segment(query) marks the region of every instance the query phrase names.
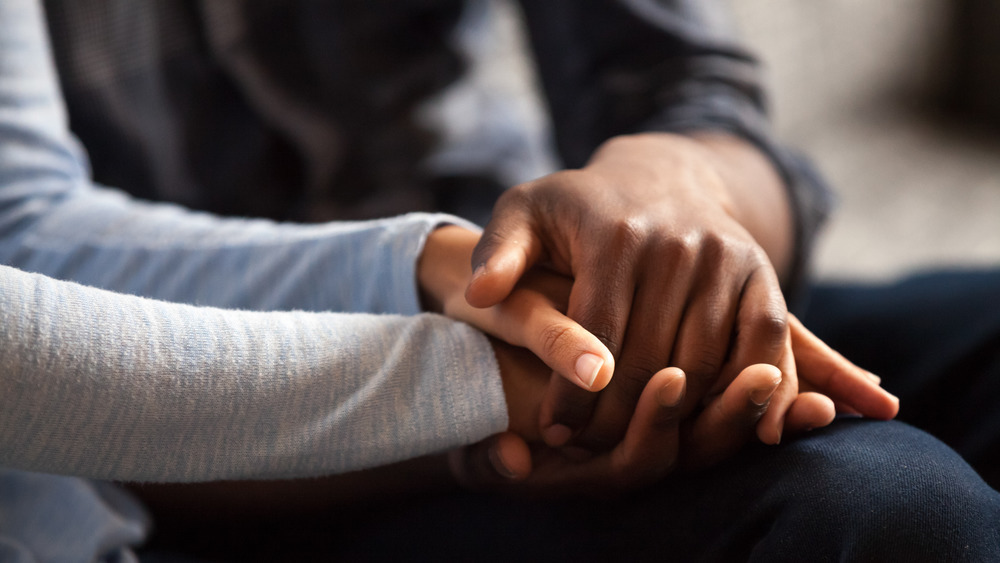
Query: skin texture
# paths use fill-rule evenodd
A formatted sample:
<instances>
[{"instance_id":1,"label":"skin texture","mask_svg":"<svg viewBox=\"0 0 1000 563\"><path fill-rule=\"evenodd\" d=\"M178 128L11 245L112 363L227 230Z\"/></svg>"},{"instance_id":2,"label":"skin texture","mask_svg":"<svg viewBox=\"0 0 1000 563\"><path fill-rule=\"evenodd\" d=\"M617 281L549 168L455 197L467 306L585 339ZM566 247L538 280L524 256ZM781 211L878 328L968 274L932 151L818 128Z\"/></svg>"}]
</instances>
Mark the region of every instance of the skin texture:
<instances>
[{"instance_id":1,"label":"skin texture","mask_svg":"<svg viewBox=\"0 0 1000 563\"><path fill-rule=\"evenodd\" d=\"M788 338L787 313L779 282L788 271L792 249L791 218L782 182L768 162L752 145L725 135L684 136L665 134L645 134L611 139L598 149L584 169L559 172L511 189L500 199L472 258L475 273L465 293L469 304L485 308L502 301L530 267L540 263L574 279L567 315L600 339L615 358L614 378L599 396L579 390L581 375L557 366L539 419L546 441L554 447L568 442L594 450L608 449L622 438L643 387L652 375L666 366L678 366L687 373L689 389L681 412L691 414L708 396L724 389L744 368L757 363L779 365ZM792 380L782 384L773 399L785 410L796 396ZM764 441L776 441L781 421L771 419L772 431ZM603 377L590 390L604 388Z\"/></svg>"},{"instance_id":2,"label":"skin texture","mask_svg":"<svg viewBox=\"0 0 1000 563\"><path fill-rule=\"evenodd\" d=\"M450 469L462 484L480 489L517 483L521 490L550 493L585 491L609 494L658 480L676 467L693 468L709 465L733 454L755 435L767 443L778 443L783 432L793 434L829 424L835 415L834 403L875 418L893 418L899 403L864 372L827 347L791 316L776 364L756 363L743 368L728 384L700 399L693 412L686 411L691 378L676 366L660 369L645 381L619 440L600 450L549 447L537 422L546 405L551 369L570 366L579 350L576 337L550 338L550 334L590 335L565 314L574 287L571 279L537 267L526 274L506 299L488 308L472 308L461 295L471 276L466 262L479 238L478 234L449 225L430 234L417 271L427 307L472 324L497 338L491 341L499 363L510 416L510 431L451 455ZM800 374L804 392L799 392Z\"/></svg>"},{"instance_id":3,"label":"skin texture","mask_svg":"<svg viewBox=\"0 0 1000 563\"><path fill-rule=\"evenodd\" d=\"M680 368L658 369L644 388L622 440L606 451L596 454L577 448L552 448L543 443L537 422L552 369L521 344L545 353L547 339L539 338L539 318L575 330L575 323L559 312L568 302L572 280L546 272L534 271L503 304L486 309L471 308L461 295L471 276L467 262L480 235L457 227L442 227L430 235L417 271L426 307L464 319L497 336L492 341L500 367L510 415L510 430L444 456L432 456L356 473L297 481L225 482L173 485L139 484L130 487L161 520L185 522L250 521L324 512L332 506L364 505L382 499L449 489L456 481L464 487L536 495L579 494L608 496L658 480L675 470L696 470L732 455L757 434L764 416L780 418L786 437L829 424L836 409L882 419L895 417L899 401L878 386L878 378L849 362L809 332L794 316L789 316L789 335L779 367L759 363L748 367L693 417L682 419L680 406L686 397L688 378ZM794 375L799 393L781 417L772 403L779 375L783 384ZM574 339L557 340L555 345L570 345ZM506 344L501 338L509 339L520 345Z\"/></svg>"}]
</instances>

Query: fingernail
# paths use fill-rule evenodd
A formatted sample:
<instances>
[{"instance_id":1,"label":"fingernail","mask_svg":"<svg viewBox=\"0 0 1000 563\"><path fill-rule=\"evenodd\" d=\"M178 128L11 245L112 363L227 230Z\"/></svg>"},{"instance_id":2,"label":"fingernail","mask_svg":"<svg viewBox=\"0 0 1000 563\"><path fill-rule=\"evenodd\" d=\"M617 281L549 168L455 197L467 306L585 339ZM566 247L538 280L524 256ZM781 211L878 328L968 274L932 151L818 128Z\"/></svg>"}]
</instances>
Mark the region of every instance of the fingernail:
<instances>
[{"instance_id":1,"label":"fingernail","mask_svg":"<svg viewBox=\"0 0 1000 563\"><path fill-rule=\"evenodd\" d=\"M870 380L878 386L881 382L881 378L874 374L866 370L862 372L864 373L864 375Z\"/></svg>"},{"instance_id":2,"label":"fingernail","mask_svg":"<svg viewBox=\"0 0 1000 563\"><path fill-rule=\"evenodd\" d=\"M577 379L583 384L586 389L590 389L593 385L600 370L604 364L604 360L600 357L594 354L588 353L584 353L578 359L575 365L576 375Z\"/></svg>"},{"instance_id":3,"label":"fingernail","mask_svg":"<svg viewBox=\"0 0 1000 563\"><path fill-rule=\"evenodd\" d=\"M474 271L472 276L471 281L474 281L479 278L483 276L486 272L486 268L485 264L480 264Z\"/></svg>"},{"instance_id":4,"label":"fingernail","mask_svg":"<svg viewBox=\"0 0 1000 563\"><path fill-rule=\"evenodd\" d=\"M666 407L675 407L681 402L684 393L686 382L685 378L681 376L677 376L661 387L658 392L657 399L661 406Z\"/></svg>"},{"instance_id":5,"label":"fingernail","mask_svg":"<svg viewBox=\"0 0 1000 563\"><path fill-rule=\"evenodd\" d=\"M544 442L551 447L559 447L567 443L572 436L572 430L567 426L560 424L555 424L543 430L542 435Z\"/></svg>"},{"instance_id":6,"label":"fingernail","mask_svg":"<svg viewBox=\"0 0 1000 563\"><path fill-rule=\"evenodd\" d=\"M504 461L498 452L498 447L490 447L488 451L488 456L491 464L498 474L507 479L512 480L516 480L519 476L511 470Z\"/></svg>"},{"instance_id":7,"label":"fingernail","mask_svg":"<svg viewBox=\"0 0 1000 563\"><path fill-rule=\"evenodd\" d=\"M750 398L753 403L758 406L762 406L766 405L776 390L780 383L780 379L774 381L770 387L755 390L750 394Z\"/></svg>"}]
</instances>

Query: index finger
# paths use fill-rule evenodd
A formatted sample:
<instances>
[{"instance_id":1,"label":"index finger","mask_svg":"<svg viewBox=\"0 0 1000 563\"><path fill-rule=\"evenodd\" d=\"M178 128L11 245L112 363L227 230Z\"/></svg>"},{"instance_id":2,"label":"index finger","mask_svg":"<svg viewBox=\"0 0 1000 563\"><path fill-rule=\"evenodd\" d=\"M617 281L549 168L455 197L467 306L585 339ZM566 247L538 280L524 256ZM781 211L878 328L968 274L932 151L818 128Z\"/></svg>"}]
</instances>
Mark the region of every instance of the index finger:
<instances>
[{"instance_id":1,"label":"index finger","mask_svg":"<svg viewBox=\"0 0 1000 563\"><path fill-rule=\"evenodd\" d=\"M632 306L633 286L631 270L624 275L611 268L598 269L584 268L573 284L567 315L603 343L613 357L617 358ZM552 446L562 446L590 422L597 400L597 395L584 392L561 378L553 377L543 402L539 421L546 443Z\"/></svg>"}]
</instances>

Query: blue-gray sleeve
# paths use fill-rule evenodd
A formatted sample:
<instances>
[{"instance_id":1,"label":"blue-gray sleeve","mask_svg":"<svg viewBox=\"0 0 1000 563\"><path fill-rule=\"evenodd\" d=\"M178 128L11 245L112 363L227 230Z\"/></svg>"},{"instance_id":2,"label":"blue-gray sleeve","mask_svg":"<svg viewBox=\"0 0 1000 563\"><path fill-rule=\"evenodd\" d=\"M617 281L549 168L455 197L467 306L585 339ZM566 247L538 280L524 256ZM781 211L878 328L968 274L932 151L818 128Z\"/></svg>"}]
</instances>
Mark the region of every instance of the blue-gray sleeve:
<instances>
[{"instance_id":1,"label":"blue-gray sleeve","mask_svg":"<svg viewBox=\"0 0 1000 563\"><path fill-rule=\"evenodd\" d=\"M715 130L733 133L755 144L772 160L785 182L796 220L796 240L793 274L786 291L800 288L814 240L832 205L831 192L806 160L775 141L769 126L757 60L733 42L723 3L713 0L554 0L543 2L524 0L522 4L553 120L558 148L567 166L581 167L599 144L612 136L641 131L685 132Z\"/></svg>"},{"instance_id":2,"label":"blue-gray sleeve","mask_svg":"<svg viewBox=\"0 0 1000 563\"><path fill-rule=\"evenodd\" d=\"M0 34L0 263L97 287L178 302L260 310L296 309L380 312L411 314L419 313L414 262L428 232L443 222L461 222L453 217L422 215L383 221L306 226L274 223L266 220L226 220L174 206L139 202L117 191L94 186L89 179L85 155L68 129L43 22L34 1L4 2Z\"/></svg>"},{"instance_id":3,"label":"blue-gray sleeve","mask_svg":"<svg viewBox=\"0 0 1000 563\"><path fill-rule=\"evenodd\" d=\"M218 218L170 206L143 203L90 184L84 156L67 129L38 1L0 1L0 265L0 423L0 466L105 478L184 481L229 478L316 475L377 465L469 443L507 427L506 408L495 358L485 337L468 326L419 311L414 270L426 233L441 223L459 221L443 215L415 215L374 222L304 226Z\"/></svg>"},{"instance_id":4,"label":"blue-gray sleeve","mask_svg":"<svg viewBox=\"0 0 1000 563\"><path fill-rule=\"evenodd\" d=\"M233 311L164 302L106 291L0 266L0 466L32 471L119 480L162 481L301 477L346 472L403 460L478 441L507 427L506 410L493 353L472 328L432 314L413 316L330 313Z\"/></svg>"}]
</instances>

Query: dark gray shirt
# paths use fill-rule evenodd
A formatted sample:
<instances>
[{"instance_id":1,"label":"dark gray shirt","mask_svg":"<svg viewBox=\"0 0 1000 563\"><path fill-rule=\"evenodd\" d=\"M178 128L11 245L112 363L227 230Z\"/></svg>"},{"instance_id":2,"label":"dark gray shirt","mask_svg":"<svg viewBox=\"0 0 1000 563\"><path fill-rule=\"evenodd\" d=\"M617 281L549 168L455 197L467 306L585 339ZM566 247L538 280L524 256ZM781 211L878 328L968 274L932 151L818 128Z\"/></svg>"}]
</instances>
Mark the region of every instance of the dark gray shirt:
<instances>
[{"instance_id":1,"label":"dark gray shirt","mask_svg":"<svg viewBox=\"0 0 1000 563\"><path fill-rule=\"evenodd\" d=\"M57 62L73 128L89 151L96 180L146 198L171 201L219 213L301 220L352 219L431 209L456 212L480 221L503 186L486 174L452 179L431 173L421 164L436 144L433 132L421 127L413 114L420 104L462 76L464 60L449 41L466 3L461 0L165 0L135 3L129 0L46 1ZM769 156L785 179L795 210L797 233L795 280L800 280L815 233L830 207L828 192L803 160L774 141L767 122L758 66L754 58L733 42L716 3L679 0L526 0L521 3L559 154L566 167L580 167L599 144L613 135L642 131L723 130L751 140Z\"/></svg>"}]
</instances>

